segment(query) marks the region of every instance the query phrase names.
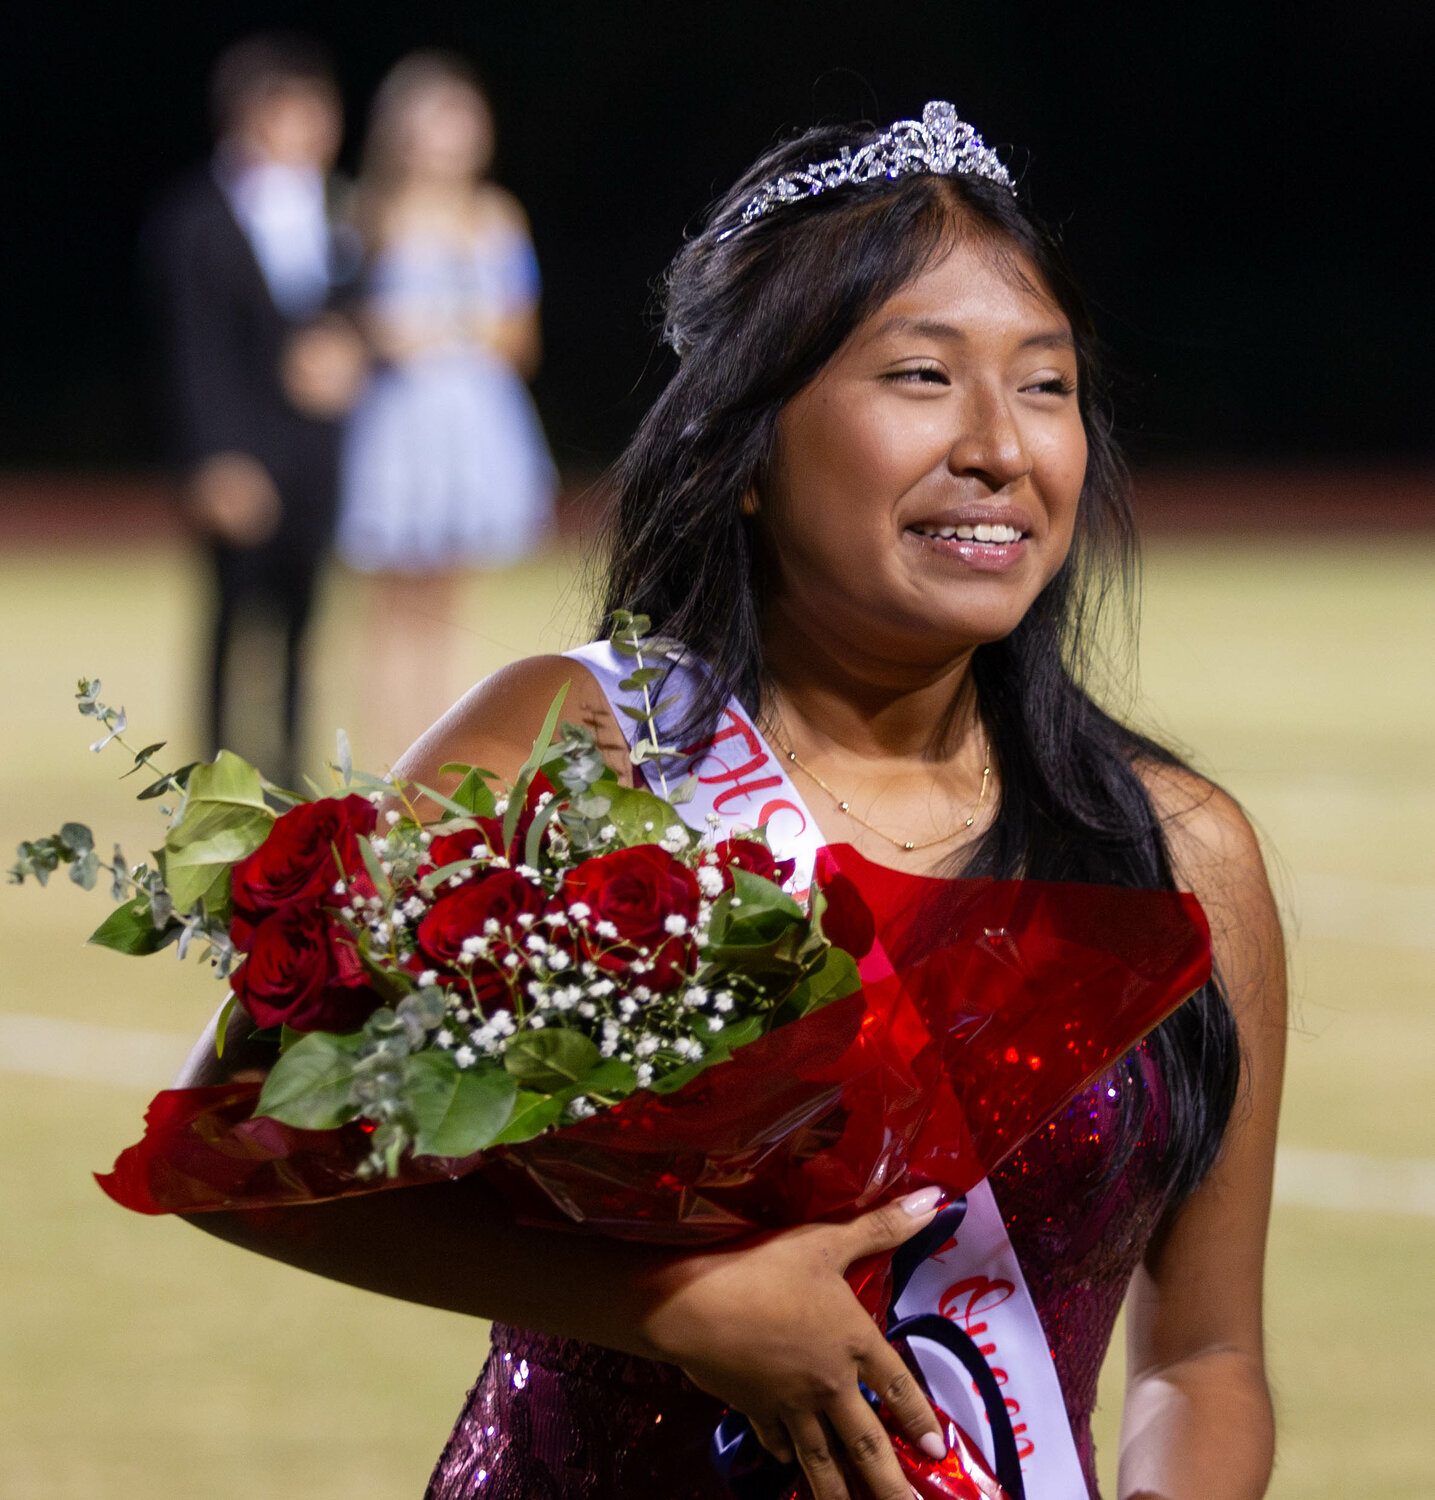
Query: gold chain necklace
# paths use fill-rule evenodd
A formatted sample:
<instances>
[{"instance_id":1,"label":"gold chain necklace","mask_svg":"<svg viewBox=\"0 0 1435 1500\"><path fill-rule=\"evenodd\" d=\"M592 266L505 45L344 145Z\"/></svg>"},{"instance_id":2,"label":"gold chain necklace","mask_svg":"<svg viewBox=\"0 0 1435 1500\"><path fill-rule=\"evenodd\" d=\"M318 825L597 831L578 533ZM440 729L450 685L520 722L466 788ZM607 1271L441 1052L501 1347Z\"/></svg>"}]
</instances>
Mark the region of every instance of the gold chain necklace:
<instances>
[{"instance_id":1,"label":"gold chain necklace","mask_svg":"<svg viewBox=\"0 0 1435 1500\"><path fill-rule=\"evenodd\" d=\"M971 812L960 829L955 829L944 835L921 843L896 838L877 827L853 811L849 802L837 793L814 771L800 760L795 752L774 734L769 736L790 762L798 768L833 800L839 810L872 833L905 852L917 852L949 841L959 833L973 827L986 799L991 773L990 739L985 740L983 773L979 793Z\"/></svg>"}]
</instances>

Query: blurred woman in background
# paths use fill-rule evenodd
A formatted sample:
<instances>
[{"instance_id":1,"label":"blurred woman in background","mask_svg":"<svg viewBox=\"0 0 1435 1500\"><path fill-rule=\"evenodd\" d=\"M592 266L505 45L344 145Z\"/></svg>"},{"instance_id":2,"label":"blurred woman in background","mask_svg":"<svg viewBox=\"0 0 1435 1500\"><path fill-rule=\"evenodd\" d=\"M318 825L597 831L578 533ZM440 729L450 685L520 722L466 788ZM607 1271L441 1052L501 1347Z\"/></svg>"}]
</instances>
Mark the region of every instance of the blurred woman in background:
<instances>
[{"instance_id":1,"label":"blurred woman in background","mask_svg":"<svg viewBox=\"0 0 1435 1500\"><path fill-rule=\"evenodd\" d=\"M485 178L495 146L491 108L473 73L457 58L426 51L405 57L386 76L373 103L354 211L368 254L366 301L362 316L376 359L376 371L350 422L344 452L339 549L346 563L376 579L368 700L379 705L383 741L403 745L447 703L458 576L463 568L507 564L534 548L550 526L556 477L539 421L524 384L537 368L540 347L538 269L523 210L512 196Z\"/></svg>"}]
</instances>

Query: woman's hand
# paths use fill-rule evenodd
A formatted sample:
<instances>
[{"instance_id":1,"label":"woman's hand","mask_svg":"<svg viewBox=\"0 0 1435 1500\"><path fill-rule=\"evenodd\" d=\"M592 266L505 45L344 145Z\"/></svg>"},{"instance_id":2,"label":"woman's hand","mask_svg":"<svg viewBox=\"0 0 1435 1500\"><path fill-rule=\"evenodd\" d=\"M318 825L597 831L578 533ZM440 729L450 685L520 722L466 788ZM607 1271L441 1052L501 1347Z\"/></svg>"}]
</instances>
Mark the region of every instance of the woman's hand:
<instances>
[{"instance_id":1,"label":"woman's hand","mask_svg":"<svg viewBox=\"0 0 1435 1500\"><path fill-rule=\"evenodd\" d=\"M935 1460L946 1453L938 1422L914 1377L889 1344L843 1278L848 1265L866 1256L896 1248L933 1220L941 1190L928 1187L843 1225L813 1224L773 1235L759 1242L685 1258L673 1268L674 1285L646 1321L645 1332L662 1358L679 1366L695 1384L747 1416L764 1446L782 1461L798 1460L818 1500L846 1500L843 1459L859 1474L875 1500L909 1500L911 1493L880 1420L857 1386L860 1380L881 1397L911 1439Z\"/></svg>"}]
</instances>

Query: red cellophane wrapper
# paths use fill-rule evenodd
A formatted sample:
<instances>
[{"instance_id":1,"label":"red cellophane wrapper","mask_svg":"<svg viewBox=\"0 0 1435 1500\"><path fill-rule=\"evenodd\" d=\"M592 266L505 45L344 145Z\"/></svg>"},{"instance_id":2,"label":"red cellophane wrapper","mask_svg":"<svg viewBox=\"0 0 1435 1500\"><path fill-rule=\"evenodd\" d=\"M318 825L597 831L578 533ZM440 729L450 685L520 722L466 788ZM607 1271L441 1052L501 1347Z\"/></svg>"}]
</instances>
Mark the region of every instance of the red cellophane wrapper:
<instances>
[{"instance_id":1,"label":"red cellophane wrapper","mask_svg":"<svg viewBox=\"0 0 1435 1500\"><path fill-rule=\"evenodd\" d=\"M943 880L894 872L841 845L822 850L816 877L821 884L850 881L873 915L877 942L862 963L863 990L755 1040L672 1095L645 1093L547 1135L462 1159L408 1158L395 1181L365 1181L356 1171L369 1149L360 1127L311 1133L252 1116L258 1083L165 1091L150 1106L144 1139L123 1153L101 1185L118 1203L146 1214L286 1206L483 1172L522 1220L681 1247L697 1247L760 1231L853 1216L900 1192L935 1183L954 1197L964 1194L1207 980L1210 965L1208 928L1195 898L1173 893L1030 881ZM918 1496L994 1500L1002 1493L973 1451L936 1464L897 1437L897 1454ZM873 1317L885 1317L888 1264L884 1258L851 1267L849 1279Z\"/></svg>"}]
</instances>

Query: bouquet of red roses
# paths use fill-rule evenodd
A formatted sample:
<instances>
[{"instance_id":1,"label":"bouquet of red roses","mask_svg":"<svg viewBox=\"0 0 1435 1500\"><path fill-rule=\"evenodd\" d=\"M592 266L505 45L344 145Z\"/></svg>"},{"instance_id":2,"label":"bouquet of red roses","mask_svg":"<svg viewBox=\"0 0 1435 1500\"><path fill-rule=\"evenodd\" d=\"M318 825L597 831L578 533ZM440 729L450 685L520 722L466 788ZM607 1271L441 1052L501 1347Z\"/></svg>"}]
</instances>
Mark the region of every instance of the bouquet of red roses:
<instances>
[{"instance_id":1,"label":"bouquet of red roses","mask_svg":"<svg viewBox=\"0 0 1435 1500\"><path fill-rule=\"evenodd\" d=\"M238 1005L281 1049L265 1080L159 1094L142 1139L101 1183L123 1205L149 1213L293 1204L483 1171L525 1220L688 1247L864 1210L896 1193L933 1183L960 1197L1205 980L1210 962L1205 922L1194 899L1161 892L899 875L839 846L822 851L805 905L782 889L792 867L772 854L760 831L727 837L683 822L684 788L668 793L651 706L633 758L659 761L659 793L621 786L584 730L558 725L559 703L511 789L467 766L451 796L355 773L341 740L335 791L305 801L271 786L233 755L160 778L142 796L184 792L155 865L128 870L118 849L110 869L122 904L93 939L131 953L202 939ZM1000 1496L976 1446L950 1423L950 1456L940 1464L893 1438L914 1489L921 1496ZM99 866L89 831L71 823L50 839L21 846L18 879L70 863L73 877L93 885ZM629 621L614 642L636 661L625 686L644 695L660 673L644 660L644 621ZM853 1267L852 1284L879 1322L887 1315L888 1265ZM117 738L124 721L83 682L79 703ZM421 821L416 794L440 810L438 822Z\"/></svg>"}]
</instances>

